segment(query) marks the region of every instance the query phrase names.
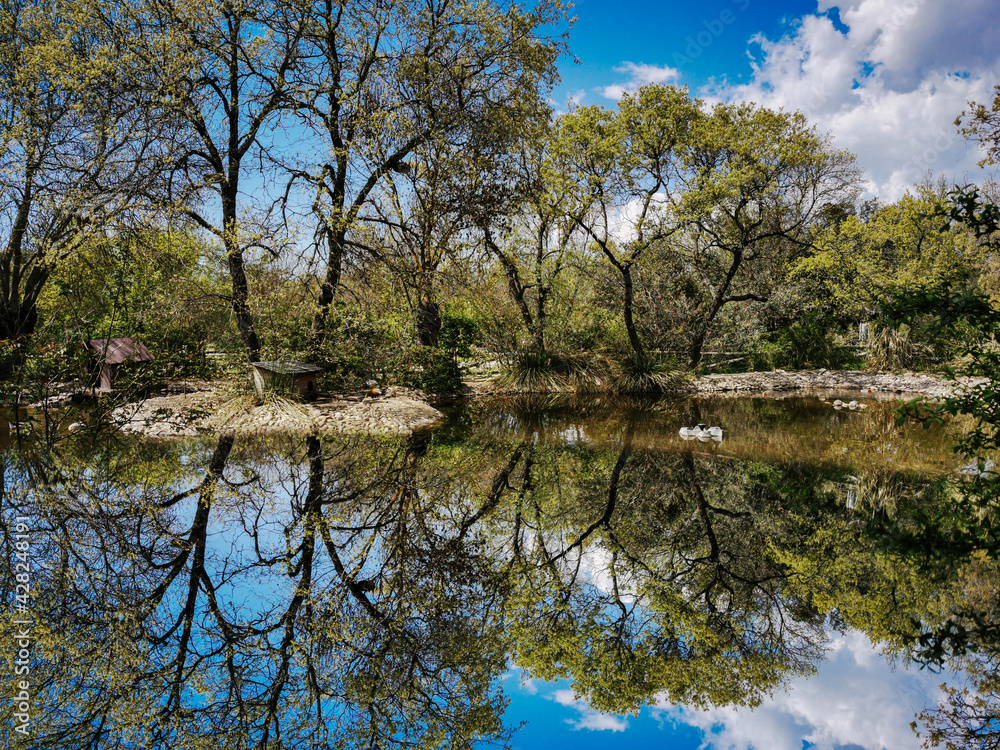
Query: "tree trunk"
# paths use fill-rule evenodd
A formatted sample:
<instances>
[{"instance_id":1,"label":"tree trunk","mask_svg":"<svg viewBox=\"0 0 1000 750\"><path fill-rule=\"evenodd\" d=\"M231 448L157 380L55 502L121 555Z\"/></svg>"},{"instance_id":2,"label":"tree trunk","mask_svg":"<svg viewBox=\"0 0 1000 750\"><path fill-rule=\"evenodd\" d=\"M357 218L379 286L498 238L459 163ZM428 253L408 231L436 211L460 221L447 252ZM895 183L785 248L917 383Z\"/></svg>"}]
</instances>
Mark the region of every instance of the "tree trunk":
<instances>
[{"instance_id":1,"label":"tree trunk","mask_svg":"<svg viewBox=\"0 0 1000 750\"><path fill-rule=\"evenodd\" d=\"M542 334L536 324L525 297L525 287L521 280L520 274L515 263L503 253L493 240L488 230L485 234L487 247L497 258L503 267L508 280L508 286L512 297L516 303L526 327L533 337L537 341Z\"/></svg>"},{"instance_id":2,"label":"tree trunk","mask_svg":"<svg viewBox=\"0 0 1000 750\"><path fill-rule=\"evenodd\" d=\"M689 351L689 365L692 370L699 365L702 358L704 344L707 333L707 329L700 329L695 335L692 341Z\"/></svg>"},{"instance_id":3,"label":"tree trunk","mask_svg":"<svg viewBox=\"0 0 1000 750\"><path fill-rule=\"evenodd\" d=\"M645 354L644 350L636 329L633 316L634 288L630 264L624 264L620 269L624 284L624 321L630 344L636 356L637 360L642 360Z\"/></svg>"},{"instance_id":4,"label":"tree trunk","mask_svg":"<svg viewBox=\"0 0 1000 750\"><path fill-rule=\"evenodd\" d=\"M535 324L533 333L534 347L539 353L545 353L545 327L547 311L546 310L546 301L550 290L539 285L536 303L536 307Z\"/></svg>"},{"instance_id":5,"label":"tree trunk","mask_svg":"<svg viewBox=\"0 0 1000 750\"><path fill-rule=\"evenodd\" d=\"M237 201L239 174L239 162L231 158L229 167L228 180L223 186L222 213L224 232L224 243L227 255L227 263L232 285L232 307L240 335L249 361L259 360L261 346L255 328L253 316L249 306L249 292L243 253L238 240L238 218Z\"/></svg>"},{"instance_id":6,"label":"tree trunk","mask_svg":"<svg viewBox=\"0 0 1000 750\"><path fill-rule=\"evenodd\" d=\"M253 317L248 304L249 296L247 277L245 271L243 255L241 250L235 248L227 252L227 261L232 283L232 305L237 324L249 361L255 361L259 359L260 351L260 344L255 328Z\"/></svg>"},{"instance_id":7,"label":"tree trunk","mask_svg":"<svg viewBox=\"0 0 1000 750\"><path fill-rule=\"evenodd\" d=\"M704 343L707 336L708 329L721 308L729 301L742 298L726 298L735 276L743 261L743 254L742 250L733 251L733 256L730 267L724 280L717 291L711 307L695 335L689 351L689 364L692 370L699 365L702 358Z\"/></svg>"},{"instance_id":8,"label":"tree trunk","mask_svg":"<svg viewBox=\"0 0 1000 750\"><path fill-rule=\"evenodd\" d=\"M334 301L337 287L339 286L342 270L345 246L343 234L328 231L326 235L328 252L327 271L318 296L317 306L312 325L312 347L314 352L318 351L326 339L326 326L329 310Z\"/></svg>"},{"instance_id":9,"label":"tree trunk","mask_svg":"<svg viewBox=\"0 0 1000 750\"><path fill-rule=\"evenodd\" d=\"M438 347L441 327L441 318L439 305L431 299L429 295L422 295L416 311L416 324L419 341L422 346L433 347Z\"/></svg>"}]
</instances>

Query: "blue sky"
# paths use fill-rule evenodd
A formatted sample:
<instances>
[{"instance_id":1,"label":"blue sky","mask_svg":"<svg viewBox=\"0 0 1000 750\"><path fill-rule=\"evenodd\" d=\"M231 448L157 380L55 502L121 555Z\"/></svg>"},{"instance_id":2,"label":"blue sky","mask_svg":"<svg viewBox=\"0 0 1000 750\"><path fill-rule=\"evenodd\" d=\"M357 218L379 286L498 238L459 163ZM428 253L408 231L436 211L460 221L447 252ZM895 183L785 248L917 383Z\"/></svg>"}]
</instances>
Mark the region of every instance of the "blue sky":
<instances>
[{"instance_id":1,"label":"blue sky","mask_svg":"<svg viewBox=\"0 0 1000 750\"><path fill-rule=\"evenodd\" d=\"M1000 4L995 0L849 0L838 4L822 1L711 0L701 3L579 0L571 12L578 19L570 33L570 47L580 64L567 60L560 66L563 82L553 95L557 108L565 110L569 101L612 107L620 94L649 81L687 85L693 93L713 101L751 100L770 107L803 111L821 131L830 133L836 146L855 152L867 173L867 192L891 201L928 174L962 182L995 176L976 167L980 154L958 134L953 122L969 100L988 101L1000 76Z\"/></svg>"},{"instance_id":2,"label":"blue sky","mask_svg":"<svg viewBox=\"0 0 1000 750\"><path fill-rule=\"evenodd\" d=\"M568 683L544 683L523 678L517 670L510 671L504 684L511 701L505 718L511 727L525 720L526 726L514 734L512 750L544 750L568 746L578 750L632 750L637 747L652 750L828 750L920 750L920 740L908 727L918 711L940 700L938 684L954 677L889 662L858 630L841 635L830 636L827 659L812 675L792 680L785 690L779 690L755 710L722 706L705 711L679 708L664 700L632 717L597 714L582 700L576 699Z\"/></svg>"}]
</instances>

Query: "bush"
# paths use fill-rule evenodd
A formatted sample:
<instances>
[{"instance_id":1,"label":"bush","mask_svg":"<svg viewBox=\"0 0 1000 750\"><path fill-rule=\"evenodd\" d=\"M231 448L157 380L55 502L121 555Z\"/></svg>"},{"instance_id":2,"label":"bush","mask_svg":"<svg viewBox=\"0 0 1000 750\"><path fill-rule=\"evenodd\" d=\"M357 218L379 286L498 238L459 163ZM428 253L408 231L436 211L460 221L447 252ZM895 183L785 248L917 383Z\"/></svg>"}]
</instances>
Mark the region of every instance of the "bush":
<instances>
[{"instance_id":1,"label":"bush","mask_svg":"<svg viewBox=\"0 0 1000 750\"><path fill-rule=\"evenodd\" d=\"M617 363L619 369L613 381L613 387L616 392L627 394L636 394L659 393L675 390L686 382L687 375L674 359L659 357L648 352L641 356L636 356L634 352L630 352Z\"/></svg>"},{"instance_id":2,"label":"bush","mask_svg":"<svg viewBox=\"0 0 1000 750\"><path fill-rule=\"evenodd\" d=\"M391 373L396 372L402 355L398 333L391 321L369 319L362 311L339 302L327 321L328 334L319 350L311 355L313 362L325 369L318 383L321 390L345 391L362 387L370 378L383 383Z\"/></svg>"},{"instance_id":3,"label":"bush","mask_svg":"<svg viewBox=\"0 0 1000 750\"><path fill-rule=\"evenodd\" d=\"M776 332L761 337L749 347L749 362L751 370L770 369L797 369L820 368L840 369L860 366L860 357L849 347L840 342L835 322L821 315L813 315L796 321Z\"/></svg>"},{"instance_id":4,"label":"bush","mask_svg":"<svg viewBox=\"0 0 1000 750\"><path fill-rule=\"evenodd\" d=\"M472 346L477 344L481 341L483 332L483 322L474 315L446 305L441 311L441 329L439 335L439 344L442 350L453 352L457 357L469 357L472 353Z\"/></svg>"},{"instance_id":5,"label":"bush","mask_svg":"<svg viewBox=\"0 0 1000 750\"><path fill-rule=\"evenodd\" d=\"M402 380L407 385L418 388L428 393L443 394L458 394L462 388L462 375L454 352L441 348L418 346L410 351L403 359Z\"/></svg>"},{"instance_id":6,"label":"bush","mask_svg":"<svg viewBox=\"0 0 1000 750\"><path fill-rule=\"evenodd\" d=\"M215 373L214 364L208 360L206 353L207 332L204 326L197 323L174 322L158 330L152 329L145 335L135 336L148 347L155 358L146 371L150 379L169 379L191 377L211 378Z\"/></svg>"}]
</instances>

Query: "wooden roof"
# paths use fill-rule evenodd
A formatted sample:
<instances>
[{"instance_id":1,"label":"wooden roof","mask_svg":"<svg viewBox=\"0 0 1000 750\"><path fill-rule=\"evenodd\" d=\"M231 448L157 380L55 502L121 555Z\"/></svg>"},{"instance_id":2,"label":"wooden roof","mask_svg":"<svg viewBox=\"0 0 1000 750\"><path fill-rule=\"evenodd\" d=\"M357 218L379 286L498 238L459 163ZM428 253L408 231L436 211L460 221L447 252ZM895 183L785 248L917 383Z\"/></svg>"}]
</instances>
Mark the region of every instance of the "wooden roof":
<instances>
[{"instance_id":1,"label":"wooden roof","mask_svg":"<svg viewBox=\"0 0 1000 750\"><path fill-rule=\"evenodd\" d=\"M90 339L85 344L85 348L98 354L100 362L108 364L121 364L125 362L141 362L152 361L153 357L142 343L130 337L108 339Z\"/></svg>"},{"instance_id":2,"label":"wooden roof","mask_svg":"<svg viewBox=\"0 0 1000 750\"><path fill-rule=\"evenodd\" d=\"M308 374L321 372L322 368L308 363L296 361L260 361L250 363L253 367L283 375L289 375Z\"/></svg>"}]
</instances>

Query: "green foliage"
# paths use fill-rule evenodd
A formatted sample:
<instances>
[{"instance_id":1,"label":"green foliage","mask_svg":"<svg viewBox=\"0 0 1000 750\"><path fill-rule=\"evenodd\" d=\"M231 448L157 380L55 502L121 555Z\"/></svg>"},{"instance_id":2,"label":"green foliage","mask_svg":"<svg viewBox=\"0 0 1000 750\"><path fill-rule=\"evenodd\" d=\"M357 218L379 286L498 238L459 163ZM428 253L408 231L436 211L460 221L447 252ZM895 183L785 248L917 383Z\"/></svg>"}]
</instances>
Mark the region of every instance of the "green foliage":
<instances>
[{"instance_id":1,"label":"green foliage","mask_svg":"<svg viewBox=\"0 0 1000 750\"><path fill-rule=\"evenodd\" d=\"M532 392L563 391L578 391L583 392L602 389L608 385L610 380L608 363L601 357L585 353L575 354L544 352L531 348L516 351L508 370L498 380L499 385L517 390Z\"/></svg>"},{"instance_id":2,"label":"green foliage","mask_svg":"<svg viewBox=\"0 0 1000 750\"><path fill-rule=\"evenodd\" d=\"M441 348L418 346L406 353L400 365L399 376L405 384L433 394L456 394L462 391L462 374L454 352Z\"/></svg>"},{"instance_id":3,"label":"green foliage","mask_svg":"<svg viewBox=\"0 0 1000 750\"><path fill-rule=\"evenodd\" d=\"M849 215L820 229L812 244L818 249L797 262L792 269L792 277L809 281L821 291L835 314L846 316L854 321L866 321L889 290L940 279L964 269L974 270L979 255L972 237L964 228L941 232L941 220L936 216L942 196L941 190L922 185L914 195L909 193L895 203L878 207L868 216Z\"/></svg>"},{"instance_id":4,"label":"green foliage","mask_svg":"<svg viewBox=\"0 0 1000 750\"><path fill-rule=\"evenodd\" d=\"M441 348L459 357L469 357L472 353L472 346L481 343L484 322L481 317L456 306L444 305L441 310L441 329L439 335L439 344Z\"/></svg>"},{"instance_id":5,"label":"green foliage","mask_svg":"<svg viewBox=\"0 0 1000 750\"><path fill-rule=\"evenodd\" d=\"M362 387L371 378L383 384L398 369L404 349L401 340L407 325L407 320L379 316L359 307L340 302L332 312L327 325L337 332L326 337L320 350L312 355L314 363L324 368L317 384L320 390L349 391Z\"/></svg>"},{"instance_id":6,"label":"green foliage","mask_svg":"<svg viewBox=\"0 0 1000 750\"><path fill-rule=\"evenodd\" d=\"M903 411L929 422L941 421L944 415L967 415L974 420L973 428L960 440L956 450L966 457L975 459L1000 449L1000 403L995 384L1000 382L1000 354L996 343L1000 334L1000 309L990 299L961 280L947 279L937 283L898 293L884 302L883 313L890 324L900 324L904 321L928 315L935 330L946 331L957 326L971 325L981 336L969 342L965 349L965 358L961 366L946 369L946 376L953 381L964 375L983 380L961 387L956 394L945 399L940 404L930 404L918 401ZM999 500L983 495L982 500L992 506ZM989 342L986 346L978 343L984 339Z\"/></svg>"},{"instance_id":7,"label":"green foliage","mask_svg":"<svg viewBox=\"0 0 1000 750\"><path fill-rule=\"evenodd\" d=\"M620 348L625 336L624 329L619 318L605 308L593 307L585 319L575 318L567 322L567 326L561 329L558 334L560 349L564 351L597 352Z\"/></svg>"},{"instance_id":8,"label":"green foliage","mask_svg":"<svg viewBox=\"0 0 1000 750\"><path fill-rule=\"evenodd\" d=\"M751 369L803 369L816 368L843 369L857 366L860 360L853 350L843 344L832 320L813 312L777 331L760 338L749 347L749 361Z\"/></svg>"},{"instance_id":9,"label":"green foliage","mask_svg":"<svg viewBox=\"0 0 1000 750\"><path fill-rule=\"evenodd\" d=\"M149 378L209 377L215 372L205 356L209 341L226 334L225 302L214 294L220 290L218 278L215 274L216 249L191 234L150 229L142 234L89 244L57 267L38 305L44 323L38 334L43 341L64 342L67 348L80 348L83 339L133 336L145 344L155 359L145 370Z\"/></svg>"}]
</instances>

